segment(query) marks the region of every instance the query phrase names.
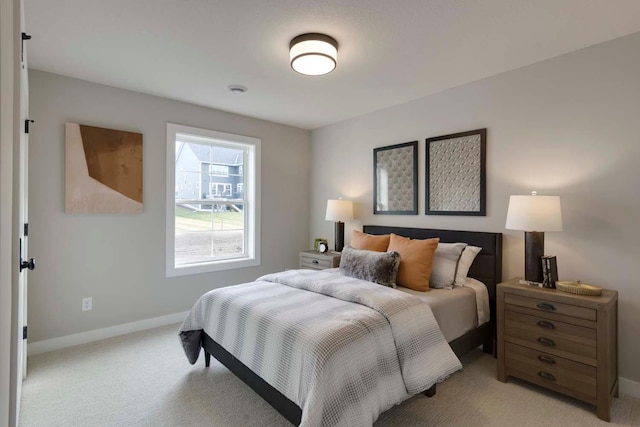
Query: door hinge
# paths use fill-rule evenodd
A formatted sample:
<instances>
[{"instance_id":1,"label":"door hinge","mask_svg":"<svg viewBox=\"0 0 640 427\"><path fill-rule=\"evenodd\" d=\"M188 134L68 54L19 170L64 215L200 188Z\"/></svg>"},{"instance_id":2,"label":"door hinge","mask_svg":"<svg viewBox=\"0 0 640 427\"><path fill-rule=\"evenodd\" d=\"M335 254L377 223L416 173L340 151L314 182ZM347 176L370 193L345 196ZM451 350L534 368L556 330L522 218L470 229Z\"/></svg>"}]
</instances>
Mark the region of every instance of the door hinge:
<instances>
[{"instance_id":1,"label":"door hinge","mask_svg":"<svg viewBox=\"0 0 640 427\"><path fill-rule=\"evenodd\" d=\"M29 132L30 127L30 123L34 123L34 120L26 119L25 122L24 128L24 132L28 134Z\"/></svg>"},{"instance_id":2,"label":"door hinge","mask_svg":"<svg viewBox=\"0 0 640 427\"><path fill-rule=\"evenodd\" d=\"M33 37L32 36L27 34L24 32L22 32L21 39L21 62L24 62L24 42L25 40L29 40Z\"/></svg>"},{"instance_id":3,"label":"door hinge","mask_svg":"<svg viewBox=\"0 0 640 427\"><path fill-rule=\"evenodd\" d=\"M29 233L29 225L28 223L24 223L23 234L23 236L27 237Z\"/></svg>"},{"instance_id":4,"label":"door hinge","mask_svg":"<svg viewBox=\"0 0 640 427\"><path fill-rule=\"evenodd\" d=\"M24 326L23 329L23 340L26 339L27 339L27 326Z\"/></svg>"}]
</instances>

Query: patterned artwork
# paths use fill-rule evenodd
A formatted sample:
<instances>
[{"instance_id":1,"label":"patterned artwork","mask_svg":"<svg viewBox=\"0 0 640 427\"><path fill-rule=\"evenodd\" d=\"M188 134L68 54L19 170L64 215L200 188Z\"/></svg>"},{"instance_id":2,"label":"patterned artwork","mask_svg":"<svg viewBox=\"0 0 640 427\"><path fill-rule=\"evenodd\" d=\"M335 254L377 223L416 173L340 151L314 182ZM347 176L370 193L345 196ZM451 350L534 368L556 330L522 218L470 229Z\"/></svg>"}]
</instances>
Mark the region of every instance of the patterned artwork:
<instances>
[{"instance_id":1,"label":"patterned artwork","mask_svg":"<svg viewBox=\"0 0 640 427\"><path fill-rule=\"evenodd\" d=\"M82 125L74 123L66 123L65 128L65 213L142 213L142 134Z\"/></svg>"},{"instance_id":2,"label":"patterned artwork","mask_svg":"<svg viewBox=\"0 0 640 427\"><path fill-rule=\"evenodd\" d=\"M417 214L417 141L378 148L374 149L374 214Z\"/></svg>"},{"instance_id":3,"label":"patterned artwork","mask_svg":"<svg viewBox=\"0 0 640 427\"><path fill-rule=\"evenodd\" d=\"M427 139L426 184L426 214L471 215L485 216L485 158L486 128L473 131Z\"/></svg>"}]
</instances>

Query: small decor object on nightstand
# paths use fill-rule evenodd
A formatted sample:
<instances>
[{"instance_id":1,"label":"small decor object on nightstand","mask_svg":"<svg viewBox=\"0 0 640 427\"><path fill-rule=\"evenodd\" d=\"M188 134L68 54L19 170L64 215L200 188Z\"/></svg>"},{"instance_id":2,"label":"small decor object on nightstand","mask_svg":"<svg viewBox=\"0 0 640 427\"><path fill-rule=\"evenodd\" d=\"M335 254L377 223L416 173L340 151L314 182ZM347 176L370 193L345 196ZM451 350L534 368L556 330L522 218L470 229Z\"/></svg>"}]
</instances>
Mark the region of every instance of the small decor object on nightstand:
<instances>
[{"instance_id":1,"label":"small decor object on nightstand","mask_svg":"<svg viewBox=\"0 0 640 427\"><path fill-rule=\"evenodd\" d=\"M556 282L558 281L558 277L557 260L556 256L543 256L541 259L542 264L543 278L543 287L548 288L556 288Z\"/></svg>"},{"instance_id":2,"label":"small decor object on nightstand","mask_svg":"<svg viewBox=\"0 0 640 427\"><path fill-rule=\"evenodd\" d=\"M557 290L561 291L575 294L579 295L594 296L599 296L603 293L603 288L594 285L584 284L579 280L570 282L568 281L556 281L556 286Z\"/></svg>"},{"instance_id":3,"label":"small decor object on nightstand","mask_svg":"<svg viewBox=\"0 0 640 427\"><path fill-rule=\"evenodd\" d=\"M328 243L327 239L323 238L317 238L315 239L314 240L314 250L319 251L319 245L322 243L327 244L328 247Z\"/></svg>"},{"instance_id":4,"label":"small decor object on nightstand","mask_svg":"<svg viewBox=\"0 0 640 427\"><path fill-rule=\"evenodd\" d=\"M323 253L329 252L328 251L328 245L326 242L322 242L318 244L318 252Z\"/></svg>"}]
</instances>

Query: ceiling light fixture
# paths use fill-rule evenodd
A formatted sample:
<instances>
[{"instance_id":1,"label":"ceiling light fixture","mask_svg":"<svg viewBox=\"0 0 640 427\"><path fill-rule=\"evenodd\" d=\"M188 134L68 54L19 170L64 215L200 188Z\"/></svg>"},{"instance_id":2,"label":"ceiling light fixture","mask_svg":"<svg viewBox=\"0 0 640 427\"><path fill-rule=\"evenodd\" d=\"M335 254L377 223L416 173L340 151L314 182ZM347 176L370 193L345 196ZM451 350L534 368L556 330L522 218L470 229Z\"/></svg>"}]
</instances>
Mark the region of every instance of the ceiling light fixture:
<instances>
[{"instance_id":1,"label":"ceiling light fixture","mask_svg":"<svg viewBox=\"0 0 640 427\"><path fill-rule=\"evenodd\" d=\"M292 68L297 72L306 75L324 75L334 70L337 64L337 58L338 42L333 38L324 34L314 33L306 33L298 36L291 40L290 45L290 63Z\"/></svg>"},{"instance_id":2,"label":"ceiling light fixture","mask_svg":"<svg viewBox=\"0 0 640 427\"><path fill-rule=\"evenodd\" d=\"M245 86L239 85L231 85L227 87L229 88L228 89L231 93L236 95L243 94L248 90Z\"/></svg>"}]
</instances>

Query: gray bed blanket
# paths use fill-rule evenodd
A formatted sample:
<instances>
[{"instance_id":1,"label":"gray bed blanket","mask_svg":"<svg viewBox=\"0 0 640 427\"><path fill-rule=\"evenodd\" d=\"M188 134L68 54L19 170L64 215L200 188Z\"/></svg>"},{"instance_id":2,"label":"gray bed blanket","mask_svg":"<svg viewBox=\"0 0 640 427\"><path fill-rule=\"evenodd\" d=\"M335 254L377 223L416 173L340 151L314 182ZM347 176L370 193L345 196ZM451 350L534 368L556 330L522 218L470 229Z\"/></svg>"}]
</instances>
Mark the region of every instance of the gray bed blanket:
<instances>
[{"instance_id":1,"label":"gray bed blanket","mask_svg":"<svg viewBox=\"0 0 640 427\"><path fill-rule=\"evenodd\" d=\"M180 328L180 336L187 357L192 364L198 359L202 330L277 390L303 409L301 426L371 426L380 413L411 396L427 389L461 368L461 364L445 340L428 305L419 299L396 290L331 272L307 270L290 270L285 272L263 276L255 282L212 290L198 300Z\"/></svg>"}]
</instances>

